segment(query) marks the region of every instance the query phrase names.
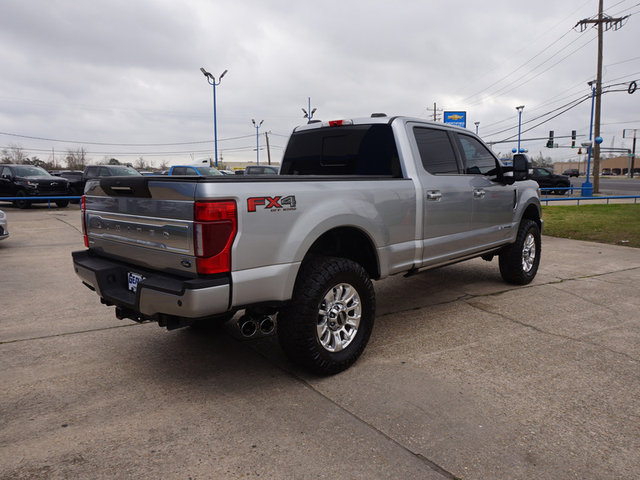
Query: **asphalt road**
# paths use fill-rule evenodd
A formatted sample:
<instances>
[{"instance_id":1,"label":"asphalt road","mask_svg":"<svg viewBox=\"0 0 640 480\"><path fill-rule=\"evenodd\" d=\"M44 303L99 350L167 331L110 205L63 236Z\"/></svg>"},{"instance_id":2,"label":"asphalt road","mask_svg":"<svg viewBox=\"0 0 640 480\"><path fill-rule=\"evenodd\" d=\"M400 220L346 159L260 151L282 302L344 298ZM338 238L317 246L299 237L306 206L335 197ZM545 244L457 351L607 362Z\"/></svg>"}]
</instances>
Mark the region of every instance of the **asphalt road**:
<instances>
[{"instance_id":1,"label":"asphalt road","mask_svg":"<svg viewBox=\"0 0 640 480\"><path fill-rule=\"evenodd\" d=\"M635 178L631 179L624 177L616 177L604 176L599 178L600 184L600 193L604 195L640 195L640 178ZM572 185L578 187L586 181L586 177L573 177L570 179ZM590 176L590 182L593 183L593 178Z\"/></svg>"},{"instance_id":2,"label":"asphalt road","mask_svg":"<svg viewBox=\"0 0 640 480\"><path fill-rule=\"evenodd\" d=\"M475 260L405 278L396 276L376 283L378 306L375 330L363 356L350 370L329 378L312 377L286 361L274 338L242 342L226 330L202 334L189 329L168 332L154 325L120 321L74 276L69 252L82 248L78 207L48 210L42 206L24 211L2 206L9 218L11 238L0 242L0 479L232 479L237 478L326 479L640 479L640 250L544 237L541 268L535 281L525 288L503 284L496 264Z\"/></svg>"}]
</instances>

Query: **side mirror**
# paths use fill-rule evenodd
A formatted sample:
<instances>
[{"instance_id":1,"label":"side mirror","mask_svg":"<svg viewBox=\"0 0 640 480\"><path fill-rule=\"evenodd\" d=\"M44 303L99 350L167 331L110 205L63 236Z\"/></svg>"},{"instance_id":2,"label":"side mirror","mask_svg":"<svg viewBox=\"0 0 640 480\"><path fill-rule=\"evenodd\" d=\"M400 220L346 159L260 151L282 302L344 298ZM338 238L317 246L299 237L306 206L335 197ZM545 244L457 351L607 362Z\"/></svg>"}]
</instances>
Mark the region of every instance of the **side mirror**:
<instances>
[{"instance_id":1,"label":"side mirror","mask_svg":"<svg viewBox=\"0 0 640 480\"><path fill-rule=\"evenodd\" d=\"M513 158L513 175L515 181L520 181L525 180L529 178L529 171L532 167L531 162L527 156L523 154L516 154Z\"/></svg>"}]
</instances>

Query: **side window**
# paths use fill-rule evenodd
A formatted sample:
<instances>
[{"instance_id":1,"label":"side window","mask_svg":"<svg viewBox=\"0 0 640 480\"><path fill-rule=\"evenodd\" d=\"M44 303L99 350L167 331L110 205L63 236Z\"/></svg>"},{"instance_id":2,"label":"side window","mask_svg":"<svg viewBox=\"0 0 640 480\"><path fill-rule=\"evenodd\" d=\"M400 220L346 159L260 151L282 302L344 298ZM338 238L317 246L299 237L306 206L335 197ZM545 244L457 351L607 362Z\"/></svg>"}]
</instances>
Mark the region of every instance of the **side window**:
<instances>
[{"instance_id":1,"label":"side window","mask_svg":"<svg viewBox=\"0 0 640 480\"><path fill-rule=\"evenodd\" d=\"M426 171L432 174L458 174L459 170L452 144L451 143L447 131L435 129L419 127L413 127L414 134L420 155L422 163Z\"/></svg>"},{"instance_id":2,"label":"side window","mask_svg":"<svg viewBox=\"0 0 640 480\"><path fill-rule=\"evenodd\" d=\"M0 178L5 176L5 175L9 176L10 174L10 172L8 168L6 167L0 167Z\"/></svg>"},{"instance_id":3,"label":"side window","mask_svg":"<svg viewBox=\"0 0 640 480\"><path fill-rule=\"evenodd\" d=\"M542 176L550 176L550 174L547 170L539 168L536 170L537 175Z\"/></svg>"},{"instance_id":4,"label":"side window","mask_svg":"<svg viewBox=\"0 0 640 480\"><path fill-rule=\"evenodd\" d=\"M110 176L110 173L108 169L104 167L100 167L99 171L98 172L98 176Z\"/></svg>"},{"instance_id":5,"label":"side window","mask_svg":"<svg viewBox=\"0 0 640 480\"><path fill-rule=\"evenodd\" d=\"M188 167L190 168L186 168L185 174L188 175L199 175L195 168Z\"/></svg>"},{"instance_id":6,"label":"side window","mask_svg":"<svg viewBox=\"0 0 640 480\"><path fill-rule=\"evenodd\" d=\"M497 164L496 159L488 149L479 141L476 138L464 135L457 135L465 163L465 174L480 174L484 175L496 170Z\"/></svg>"},{"instance_id":7,"label":"side window","mask_svg":"<svg viewBox=\"0 0 640 480\"><path fill-rule=\"evenodd\" d=\"M174 167L173 172L172 170L172 175L187 175L186 168L184 167Z\"/></svg>"},{"instance_id":8,"label":"side window","mask_svg":"<svg viewBox=\"0 0 640 480\"><path fill-rule=\"evenodd\" d=\"M89 167L86 172L86 178L92 178L97 176L97 167Z\"/></svg>"}]
</instances>

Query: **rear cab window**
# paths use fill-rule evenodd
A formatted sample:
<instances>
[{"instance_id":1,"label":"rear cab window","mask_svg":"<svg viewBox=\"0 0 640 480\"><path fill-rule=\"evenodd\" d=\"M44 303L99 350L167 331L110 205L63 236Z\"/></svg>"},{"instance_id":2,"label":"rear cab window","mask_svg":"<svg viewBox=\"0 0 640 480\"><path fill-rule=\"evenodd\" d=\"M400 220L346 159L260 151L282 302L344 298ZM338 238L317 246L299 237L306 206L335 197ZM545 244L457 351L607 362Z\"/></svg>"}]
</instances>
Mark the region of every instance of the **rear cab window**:
<instances>
[{"instance_id":1,"label":"rear cab window","mask_svg":"<svg viewBox=\"0 0 640 480\"><path fill-rule=\"evenodd\" d=\"M280 174L289 175L346 175L369 176L387 176L402 179L402 174L395 140L390 124L365 124L363 125L346 125L295 132L291 137L283 158Z\"/></svg>"}]
</instances>

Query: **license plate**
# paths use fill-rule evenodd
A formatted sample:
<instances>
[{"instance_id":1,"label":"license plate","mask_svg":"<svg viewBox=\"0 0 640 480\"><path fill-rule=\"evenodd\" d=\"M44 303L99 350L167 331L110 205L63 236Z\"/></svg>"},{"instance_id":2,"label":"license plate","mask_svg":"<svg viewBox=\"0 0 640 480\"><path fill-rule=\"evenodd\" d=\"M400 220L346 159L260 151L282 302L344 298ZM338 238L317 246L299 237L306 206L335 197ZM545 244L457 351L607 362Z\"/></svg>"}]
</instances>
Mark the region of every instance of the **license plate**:
<instances>
[{"instance_id":1,"label":"license plate","mask_svg":"<svg viewBox=\"0 0 640 480\"><path fill-rule=\"evenodd\" d=\"M138 283L146 278L139 274L131 272L128 272L128 290L134 292L134 294L137 290Z\"/></svg>"}]
</instances>

